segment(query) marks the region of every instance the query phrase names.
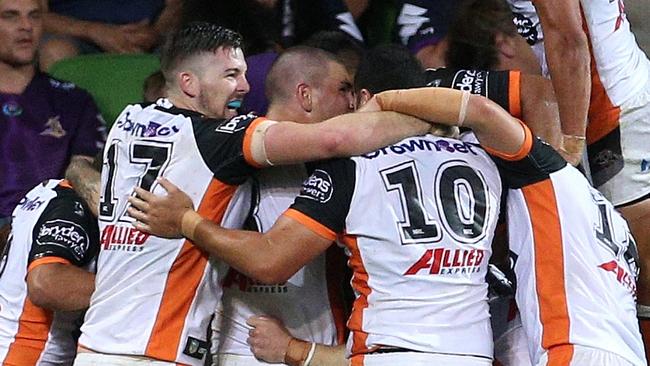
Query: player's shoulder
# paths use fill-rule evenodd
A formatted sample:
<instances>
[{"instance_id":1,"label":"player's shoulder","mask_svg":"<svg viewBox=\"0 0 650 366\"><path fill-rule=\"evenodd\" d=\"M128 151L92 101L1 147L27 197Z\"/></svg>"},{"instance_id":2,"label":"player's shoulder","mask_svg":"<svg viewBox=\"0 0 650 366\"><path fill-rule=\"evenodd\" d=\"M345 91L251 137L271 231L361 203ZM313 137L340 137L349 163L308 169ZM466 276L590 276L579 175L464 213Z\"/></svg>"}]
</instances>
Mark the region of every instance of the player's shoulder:
<instances>
[{"instance_id":1,"label":"player's shoulder","mask_svg":"<svg viewBox=\"0 0 650 366\"><path fill-rule=\"evenodd\" d=\"M74 98L84 100L93 99L90 93L77 85L75 83L57 78L45 73L37 73L35 76L36 81L48 89L48 91L60 98Z\"/></svg>"}]
</instances>

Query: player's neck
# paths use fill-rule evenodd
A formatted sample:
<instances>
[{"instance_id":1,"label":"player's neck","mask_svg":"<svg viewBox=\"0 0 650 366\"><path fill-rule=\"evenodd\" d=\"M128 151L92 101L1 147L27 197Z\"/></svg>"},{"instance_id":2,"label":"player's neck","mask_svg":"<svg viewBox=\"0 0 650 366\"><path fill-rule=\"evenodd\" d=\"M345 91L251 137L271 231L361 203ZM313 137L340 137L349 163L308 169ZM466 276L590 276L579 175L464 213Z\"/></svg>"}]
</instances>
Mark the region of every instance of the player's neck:
<instances>
[{"instance_id":1,"label":"player's neck","mask_svg":"<svg viewBox=\"0 0 650 366\"><path fill-rule=\"evenodd\" d=\"M0 79L0 92L10 94L22 94L31 81L35 74L36 70L33 64L17 66L13 66L3 62L0 62L0 75L3 75Z\"/></svg>"}]
</instances>

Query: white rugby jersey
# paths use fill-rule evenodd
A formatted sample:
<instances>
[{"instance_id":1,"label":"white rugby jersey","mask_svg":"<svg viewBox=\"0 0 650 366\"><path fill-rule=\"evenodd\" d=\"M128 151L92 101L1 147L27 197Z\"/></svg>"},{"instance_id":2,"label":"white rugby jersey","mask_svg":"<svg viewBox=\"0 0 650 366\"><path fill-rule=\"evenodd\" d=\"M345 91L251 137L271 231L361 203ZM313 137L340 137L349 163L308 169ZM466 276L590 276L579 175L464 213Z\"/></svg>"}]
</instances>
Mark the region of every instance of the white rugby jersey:
<instances>
[{"instance_id":1,"label":"white rugby jersey","mask_svg":"<svg viewBox=\"0 0 650 366\"><path fill-rule=\"evenodd\" d=\"M586 27L592 55L592 77L592 99L593 104L593 91L604 89L613 106L621 106L624 102L638 94L644 87L649 76L649 62L644 52L640 49L630 28L630 24L624 11L624 0L580 0L584 23Z\"/></svg>"},{"instance_id":2,"label":"white rugby jersey","mask_svg":"<svg viewBox=\"0 0 650 366\"><path fill-rule=\"evenodd\" d=\"M298 271L285 283L267 285L253 280L232 268L222 281L223 292L221 308L217 309L213 328L214 346L218 345L217 353L224 354L253 355L246 341L250 327L246 325L247 319L254 315L268 315L275 316L283 322L293 336L305 340L328 345L343 343L345 322L339 290L343 281L341 271L332 271L331 257L323 253ZM259 171L253 184L253 206L244 228L261 232L268 231L283 212L293 203L307 174L304 164L269 168ZM332 247L335 252L342 252L339 248ZM242 190L240 194L249 194ZM339 261L345 257L341 254Z\"/></svg>"},{"instance_id":3,"label":"white rugby jersey","mask_svg":"<svg viewBox=\"0 0 650 366\"><path fill-rule=\"evenodd\" d=\"M128 199L136 185L158 194L164 194L164 189L155 184L156 177L164 176L189 195L200 215L228 227L239 227L249 204L231 199L237 188L255 169L250 153L250 132L263 120L252 115L239 116L227 121L208 119L195 112L175 108L167 99L160 99L154 105L128 105L111 129L105 151L100 204L101 249L99 254L96 287L82 330L79 344L95 352L143 356L158 360L201 366L207 354L209 322L221 293L215 268L208 263L208 255L184 239L164 239L140 232L132 226L133 219L127 215ZM222 220L227 210L244 213L240 219L236 214L227 216L233 223Z\"/></svg>"},{"instance_id":4,"label":"white rugby jersey","mask_svg":"<svg viewBox=\"0 0 650 366\"><path fill-rule=\"evenodd\" d=\"M28 298L26 278L29 271L40 265L51 263L59 263L73 265L92 271L99 244L97 223L84 202L70 187L65 180L49 180L33 188L19 203L13 213L12 232L0 262L0 364L8 366L70 365L75 357L77 342L76 338L83 315L83 311L55 312L34 305Z\"/></svg>"},{"instance_id":5,"label":"white rugby jersey","mask_svg":"<svg viewBox=\"0 0 650 366\"><path fill-rule=\"evenodd\" d=\"M634 365L646 365L643 346L636 316L635 298L637 269L636 264L637 250L626 223L609 202L574 168L566 163L549 145L532 136L526 127L527 140L518 155L507 157L493 151L505 184L509 189L507 203L510 248L517 282L516 298L534 365L538 362L543 353L548 352L549 364L568 365L573 353L573 345L587 346L618 354Z\"/></svg>"},{"instance_id":6,"label":"white rugby jersey","mask_svg":"<svg viewBox=\"0 0 650 366\"><path fill-rule=\"evenodd\" d=\"M348 352L357 359L383 345L422 351L492 358L493 348L487 301L487 286L485 279L494 231L498 218L501 193L501 182L494 164L479 146L457 140L428 135L407 139L369 154L349 159L332 160L315 165L293 206L284 214L300 222L325 238L338 239L346 248L353 273L352 283L356 296L348 326L351 332L348 342Z\"/></svg>"}]
</instances>

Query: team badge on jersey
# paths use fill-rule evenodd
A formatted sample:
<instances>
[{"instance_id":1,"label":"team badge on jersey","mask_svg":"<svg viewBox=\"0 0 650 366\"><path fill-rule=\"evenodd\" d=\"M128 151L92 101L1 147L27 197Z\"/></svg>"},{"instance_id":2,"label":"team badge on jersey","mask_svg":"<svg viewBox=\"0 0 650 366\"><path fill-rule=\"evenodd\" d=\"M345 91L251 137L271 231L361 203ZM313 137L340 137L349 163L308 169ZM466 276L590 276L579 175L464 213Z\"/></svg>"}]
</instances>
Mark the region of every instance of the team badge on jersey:
<instances>
[{"instance_id":1,"label":"team badge on jersey","mask_svg":"<svg viewBox=\"0 0 650 366\"><path fill-rule=\"evenodd\" d=\"M244 129L250 126L248 122L253 120L257 118L256 114L250 113L249 114L236 116L226 122L223 123L217 127L215 131L225 133L232 134L236 132Z\"/></svg>"},{"instance_id":2,"label":"team badge on jersey","mask_svg":"<svg viewBox=\"0 0 650 366\"><path fill-rule=\"evenodd\" d=\"M59 115L49 118L45 125L46 129L41 132L40 135L45 136L49 136L57 138L60 138L66 135L67 133L63 128L60 119Z\"/></svg>"},{"instance_id":3,"label":"team badge on jersey","mask_svg":"<svg viewBox=\"0 0 650 366\"><path fill-rule=\"evenodd\" d=\"M47 221L41 225L35 241L39 246L55 246L64 247L70 249L73 254L78 261L82 261L85 253L88 249L90 241L87 232L80 226L70 221L59 219Z\"/></svg>"},{"instance_id":4,"label":"team badge on jersey","mask_svg":"<svg viewBox=\"0 0 650 366\"><path fill-rule=\"evenodd\" d=\"M328 202L332 196L333 188L332 180L329 174L325 171L318 169L316 169L307 180L303 182L302 188L299 196L302 197L324 203Z\"/></svg>"},{"instance_id":5,"label":"team badge on jersey","mask_svg":"<svg viewBox=\"0 0 650 366\"><path fill-rule=\"evenodd\" d=\"M23 111L23 109L17 102L13 101L9 101L4 104L3 103L2 110L3 114L9 117L16 117L21 115Z\"/></svg>"}]
</instances>

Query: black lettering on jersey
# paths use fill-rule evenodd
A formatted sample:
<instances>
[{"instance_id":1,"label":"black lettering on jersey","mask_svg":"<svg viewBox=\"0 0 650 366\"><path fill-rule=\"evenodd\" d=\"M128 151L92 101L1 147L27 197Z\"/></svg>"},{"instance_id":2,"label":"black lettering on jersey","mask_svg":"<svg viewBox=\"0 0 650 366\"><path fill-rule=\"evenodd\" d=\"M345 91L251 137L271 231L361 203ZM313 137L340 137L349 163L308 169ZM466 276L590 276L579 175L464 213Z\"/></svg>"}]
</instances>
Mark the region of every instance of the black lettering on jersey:
<instances>
[{"instance_id":1,"label":"black lettering on jersey","mask_svg":"<svg viewBox=\"0 0 650 366\"><path fill-rule=\"evenodd\" d=\"M301 191L299 196L308 199L314 200L320 203L327 203L332 197L334 186L333 188L332 179L328 172L320 169L315 169L312 173L310 177L303 182Z\"/></svg>"},{"instance_id":2,"label":"black lettering on jersey","mask_svg":"<svg viewBox=\"0 0 650 366\"><path fill-rule=\"evenodd\" d=\"M236 116L229 120L224 122L218 126L215 130L217 132L232 134L239 131L246 129L250 125L250 121L257 118L256 114L250 113L249 114Z\"/></svg>"},{"instance_id":3,"label":"black lettering on jersey","mask_svg":"<svg viewBox=\"0 0 650 366\"><path fill-rule=\"evenodd\" d=\"M39 246L55 246L63 248L70 252L78 262L82 261L89 247L90 241L89 237L83 227L71 221L60 219L56 219L43 222L38 229L37 235L34 240L35 244Z\"/></svg>"}]
</instances>

